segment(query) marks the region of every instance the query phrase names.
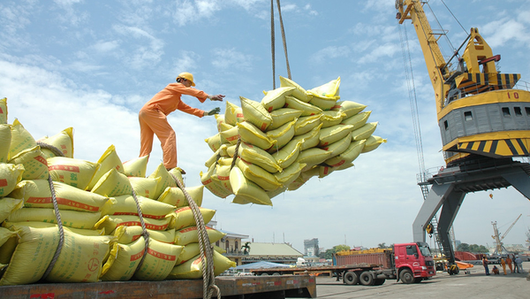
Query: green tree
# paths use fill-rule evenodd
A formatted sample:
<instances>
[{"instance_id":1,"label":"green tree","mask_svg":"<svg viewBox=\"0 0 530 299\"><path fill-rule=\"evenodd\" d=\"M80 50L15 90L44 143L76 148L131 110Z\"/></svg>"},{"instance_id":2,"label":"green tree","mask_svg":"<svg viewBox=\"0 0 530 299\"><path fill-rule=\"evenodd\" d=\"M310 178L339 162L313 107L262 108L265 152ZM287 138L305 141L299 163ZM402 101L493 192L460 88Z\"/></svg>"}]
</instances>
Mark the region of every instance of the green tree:
<instances>
[{"instance_id":1,"label":"green tree","mask_svg":"<svg viewBox=\"0 0 530 299\"><path fill-rule=\"evenodd\" d=\"M472 244L470 245L466 243L462 243L457 247L457 251L464 251L474 253L487 253L490 251L483 245Z\"/></svg>"},{"instance_id":2,"label":"green tree","mask_svg":"<svg viewBox=\"0 0 530 299\"><path fill-rule=\"evenodd\" d=\"M378 244L378 248L387 248L386 243L382 242L384 243L380 243Z\"/></svg>"},{"instance_id":3,"label":"green tree","mask_svg":"<svg viewBox=\"0 0 530 299\"><path fill-rule=\"evenodd\" d=\"M488 253L489 251L486 247L482 245L481 245L474 244L470 245L469 251L473 253Z\"/></svg>"},{"instance_id":4,"label":"green tree","mask_svg":"<svg viewBox=\"0 0 530 299\"><path fill-rule=\"evenodd\" d=\"M470 245L467 243L462 243L458 245L457 250L458 251L470 252Z\"/></svg>"},{"instance_id":5,"label":"green tree","mask_svg":"<svg viewBox=\"0 0 530 299\"><path fill-rule=\"evenodd\" d=\"M331 259L334 253L345 250L350 250L350 246L344 245L337 245L330 249L325 250L327 251L321 252L319 253L319 257L322 258L327 259Z\"/></svg>"}]
</instances>

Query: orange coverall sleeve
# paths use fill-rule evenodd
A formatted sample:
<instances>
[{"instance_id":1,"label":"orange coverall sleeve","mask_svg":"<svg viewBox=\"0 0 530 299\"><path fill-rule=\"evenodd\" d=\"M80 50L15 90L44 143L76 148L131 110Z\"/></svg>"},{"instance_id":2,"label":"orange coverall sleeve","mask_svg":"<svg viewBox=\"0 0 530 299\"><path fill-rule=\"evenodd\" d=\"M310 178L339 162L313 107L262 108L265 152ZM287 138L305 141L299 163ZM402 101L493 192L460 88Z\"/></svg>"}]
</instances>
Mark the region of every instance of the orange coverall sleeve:
<instances>
[{"instance_id":1,"label":"orange coverall sleeve","mask_svg":"<svg viewBox=\"0 0 530 299\"><path fill-rule=\"evenodd\" d=\"M186 113L194 115L200 118L202 118L204 114L204 110L198 109L199 108L194 108L186 104L182 101L179 101L177 108L179 110ZM205 100L201 101L204 102L204 101Z\"/></svg>"}]
</instances>

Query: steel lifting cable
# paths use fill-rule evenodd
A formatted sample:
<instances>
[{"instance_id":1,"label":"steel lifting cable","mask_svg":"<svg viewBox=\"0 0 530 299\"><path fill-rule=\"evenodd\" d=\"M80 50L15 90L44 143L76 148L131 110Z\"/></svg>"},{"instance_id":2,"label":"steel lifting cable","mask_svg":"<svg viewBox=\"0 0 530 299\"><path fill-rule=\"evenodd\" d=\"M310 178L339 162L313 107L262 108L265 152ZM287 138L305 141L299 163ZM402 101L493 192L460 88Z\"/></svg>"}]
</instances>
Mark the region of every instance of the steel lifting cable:
<instances>
[{"instance_id":1,"label":"steel lifting cable","mask_svg":"<svg viewBox=\"0 0 530 299\"><path fill-rule=\"evenodd\" d=\"M281 7L280 0L276 0L279 15L280 25L281 29L284 52L286 60L286 66L289 79L292 79L289 61L288 58L288 53L287 48L285 31L281 11ZM271 0L271 45L272 57L273 79L273 89L277 88L276 87L275 82L275 36L274 21L274 17L273 0Z\"/></svg>"},{"instance_id":2,"label":"steel lifting cable","mask_svg":"<svg viewBox=\"0 0 530 299\"><path fill-rule=\"evenodd\" d=\"M57 248L51 261L42 277L43 280L48 276L55 265L62 250L64 242L64 230L60 213L57 201L55 190L52 179L51 175L48 175L48 181L50 189L53 206L59 232L59 242ZM58 156L65 156L60 150L53 146L40 142L37 143L40 147L49 149Z\"/></svg>"},{"instance_id":3,"label":"steel lifting cable","mask_svg":"<svg viewBox=\"0 0 530 299\"><path fill-rule=\"evenodd\" d=\"M215 278L213 258L213 248L209 239L203 217L198 206L186 190L184 185L176 176L171 173L170 174L184 194L192 211L196 223L199 242L200 256L202 260L203 288L203 299L210 299L215 291L219 299L221 298L221 293L219 288L215 284Z\"/></svg>"},{"instance_id":4,"label":"steel lifting cable","mask_svg":"<svg viewBox=\"0 0 530 299\"><path fill-rule=\"evenodd\" d=\"M272 67L273 85L273 89L276 89L275 78L275 39L274 20L274 0L271 0L271 41Z\"/></svg>"},{"instance_id":5,"label":"steel lifting cable","mask_svg":"<svg viewBox=\"0 0 530 299\"><path fill-rule=\"evenodd\" d=\"M282 16L281 11L281 9L280 0L277 0L277 6L279 14L279 18L281 27L282 37L284 50L286 61L287 70L289 79L292 79L291 74L288 57L287 51L286 38L285 33Z\"/></svg>"}]
</instances>

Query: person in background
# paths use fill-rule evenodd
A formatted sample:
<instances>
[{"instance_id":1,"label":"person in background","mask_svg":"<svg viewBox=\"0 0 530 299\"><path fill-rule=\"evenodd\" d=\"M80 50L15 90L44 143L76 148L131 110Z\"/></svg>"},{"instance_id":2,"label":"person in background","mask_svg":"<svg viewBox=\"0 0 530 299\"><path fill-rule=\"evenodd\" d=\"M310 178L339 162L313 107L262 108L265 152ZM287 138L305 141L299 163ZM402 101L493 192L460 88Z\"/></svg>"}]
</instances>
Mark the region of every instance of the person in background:
<instances>
[{"instance_id":1,"label":"person in background","mask_svg":"<svg viewBox=\"0 0 530 299\"><path fill-rule=\"evenodd\" d=\"M501 257L500 260L501 264L503 269L504 275L507 275L506 268L506 262L504 257Z\"/></svg>"},{"instance_id":2,"label":"person in background","mask_svg":"<svg viewBox=\"0 0 530 299\"><path fill-rule=\"evenodd\" d=\"M517 257L517 255L514 255L512 261L513 259L514 267L514 273L520 273L520 271L518 267L518 265L516 261Z\"/></svg>"},{"instance_id":3,"label":"person in background","mask_svg":"<svg viewBox=\"0 0 530 299\"><path fill-rule=\"evenodd\" d=\"M493 274L495 275L499 275L500 273L499 274L499 269L494 265L492 269Z\"/></svg>"},{"instance_id":4,"label":"person in background","mask_svg":"<svg viewBox=\"0 0 530 299\"><path fill-rule=\"evenodd\" d=\"M522 265L522 259L518 256L520 255L517 255L514 261L516 266L517 272L518 273L524 273L524 271Z\"/></svg>"},{"instance_id":5,"label":"person in background","mask_svg":"<svg viewBox=\"0 0 530 299\"><path fill-rule=\"evenodd\" d=\"M489 271L488 262L487 258L484 256L483 255L482 261L483 267L484 265L485 273L486 275L490 275Z\"/></svg>"},{"instance_id":6,"label":"person in background","mask_svg":"<svg viewBox=\"0 0 530 299\"><path fill-rule=\"evenodd\" d=\"M506 263L508 266L510 270L510 273L515 273L513 272L512 261L511 256L512 255L508 254L506 259Z\"/></svg>"},{"instance_id":7,"label":"person in background","mask_svg":"<svg viewBox=\"0 0 530 299\"><path fill-rule=\"evenodd\" d=\"M207 98L213 101L223 101L224 95L210 95L197 89L191 87L196 85L192 74L187 72L182 72L176 79L176 83L170 83L162 90L150 99L141 109L139 113L139 117L141 140L140 157L149 156L152 150L153 140L153 136L156 135L160 141L163 152L163 163L167 170L177 167L177 153L176 136L175 132L168 122L166 116L177 109L184 112L201 118L207 116L218 114L221 108L217 107L209 111L190 107L181 100L181 95L189 95L195 97L203 104ZM179 168L182 174L187 173Z\"/></svg>"}]
</instances>

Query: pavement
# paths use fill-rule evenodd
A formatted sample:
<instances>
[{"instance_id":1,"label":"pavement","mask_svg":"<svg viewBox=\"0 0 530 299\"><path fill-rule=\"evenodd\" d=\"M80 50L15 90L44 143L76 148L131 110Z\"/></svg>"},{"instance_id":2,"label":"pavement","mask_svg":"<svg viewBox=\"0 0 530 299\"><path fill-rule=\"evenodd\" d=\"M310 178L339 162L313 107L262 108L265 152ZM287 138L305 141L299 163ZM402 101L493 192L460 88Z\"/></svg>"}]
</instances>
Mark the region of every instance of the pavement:
<instances>
[{"instance_id":1,"label":"pavement","mask_svg":"<svg viewBox=\"0 0 530 299\"><path fill-rule=\"evenodd\" d=\"M439 272L432 279L413 284L408 284L398 283L394 280L388 280L381 286L364 286L358 285L352 286L343 284L342 281L337 282L335 278L331 277L317 277L317 298L339 299L354 298L390 298L394 299L427 298L470 298L493 299L499 298L506 299L525 299L530 298L530 280L526 280L530 269L530 262L523 262L524 273L509 273L509 268L507 276L503 274L501 266L501 275L492 275L486 276L482 266L476 266L470 269L469 274L461 272L457 275L450 275L444 272Z\"/></svg>"}]
</instances>

